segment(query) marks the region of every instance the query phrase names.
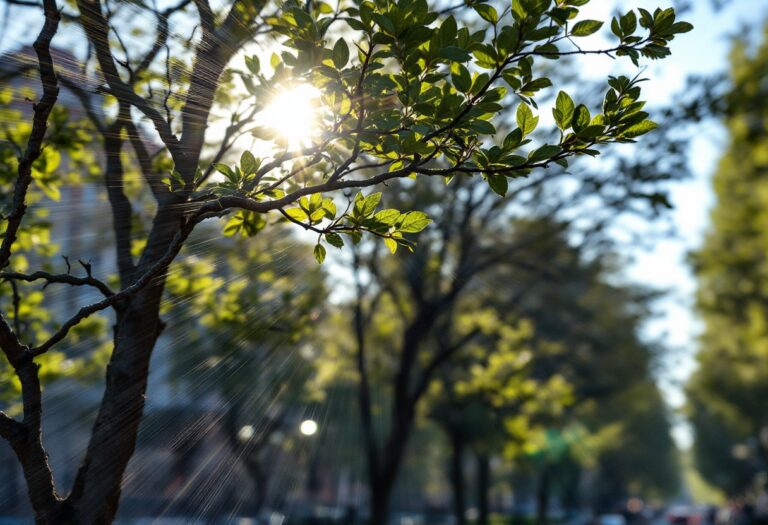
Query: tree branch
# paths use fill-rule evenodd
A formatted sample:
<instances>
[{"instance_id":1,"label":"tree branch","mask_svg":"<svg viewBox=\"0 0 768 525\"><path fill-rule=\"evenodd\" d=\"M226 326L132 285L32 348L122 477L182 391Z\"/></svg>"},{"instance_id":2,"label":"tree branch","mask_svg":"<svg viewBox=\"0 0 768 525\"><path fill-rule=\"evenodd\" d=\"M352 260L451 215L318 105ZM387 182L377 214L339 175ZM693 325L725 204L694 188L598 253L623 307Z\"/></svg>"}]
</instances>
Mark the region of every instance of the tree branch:
<instances>
[{"instance_id":1,"label":"tree branch","mask_svg":"<svg viewBox=\"0 0 768 525\"><path fill-rule=\"evenodd\" d=\"M165 272L178 254L186 240L199 222L214 215L211 211L206 211L201 207L184 222L169 244L164 254L140 277L129 286L121 291L102 300L83 307L60 327L49 339L42 344L25 352L34 357L44 354L55 345L65 338L71 329L93 314L118 304L129 299L144 288L151 281Z\"/></svg>"},{"instance_id":2,"label":"tree branch","mask_svg":"<svg viewBox=\"0 0 768 525\"><path fill-rule=\"evenodd\" d=\"M43 142L47 129L47 120L50 113L57 100L59 91L57 78L50 50L50 43L58 28L60 17L55 1L49 0L45 2L45 23L33 45L38 57L40 76L43 90L42 97L34 106L33 124L25 153L19 160L18 171L18 176L14 189L14 194L11 214L7 217L8 222L2 243L0 247L0 271L8 265L13 245L16 241L18 232L26 210L26 196L28 188L32 180L32 165L40 156Z\"/></svg>"},{"instance_id":3,"label":"tree branch","mask_svg":"<svg viewBox=\"0 0 768 525\"><path fill-rule=\"evenodd\" d=\"M97 289L106 297L114 296L114 292L103 282L92 277L76 277L69 274L53 274L42 271L37 271L31 274L25 274L17 272L0 272L0 279L4 279L29 282L33 282L39 280L44 280L48 283L57 283L68 284L74 286L91 286Z\"/></svg>"},{"instance_id":4,"label":"tree branch","mask_svg":"<svg viewBox=\"0 0 768 525\"><path fill-rule=\"evenodd\" d=\"M124 193L124 170L121 155L124 140L122 136L123 125L125 121L130 119L130 108L126 103L121 101L118 118L105 130L103 137L106 162L104 177L108 197L112 213L113 229L115 234L117 263L122 286L124 288L129 285L135 271L135 265L131 251L132 239L131 233L133 214L131 202Z\"/></svg>"},{"instance_id":5,"label":"tree branch","mask_svg":"<svg viewBox=\"0 0 768 525\"><path fill-rule=\"evenodd\" d=\"M136 94L131 87L122 80L117 69L109 44L109 26L102 12L100 0L77 0L78 9L80 10L83 29L96 52L96 56L105 79L113 95L119 99L137 108L150 119L158 133L174 159L178 162L185 154L169 124L160 113L144 98Z\"/></svg>"},{"instance_id":6,"label":"tree branch","mask_svg":"<svg viewBox=\"0 0 768 525\"><path fill-rule=\"evenodd\" d=\"M18 441L24 432L24 428L22 424L13 418L1 411L0 412L0 436L10 442Z\"/></svg>"}]
</instances>

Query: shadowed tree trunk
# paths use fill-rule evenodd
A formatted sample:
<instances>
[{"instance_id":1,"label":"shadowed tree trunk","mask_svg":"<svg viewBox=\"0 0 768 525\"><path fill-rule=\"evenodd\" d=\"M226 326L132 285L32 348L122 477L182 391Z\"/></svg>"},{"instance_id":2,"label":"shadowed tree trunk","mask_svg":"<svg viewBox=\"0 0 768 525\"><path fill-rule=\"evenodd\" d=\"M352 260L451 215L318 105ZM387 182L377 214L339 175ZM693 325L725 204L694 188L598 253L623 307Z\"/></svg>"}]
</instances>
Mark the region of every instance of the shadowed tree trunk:
<instances>
[{"instance_id":1,"label":"shadowed tree trunk","mask_svg":"<svg viewBox=\"0 0 768 525\"><path fill-rule=\"evenodd\" d=\"M551 474L548 467L544 467L538 481L536 497L536 521L537 525L548 525L548 514L551 484Z\"/></svg>"},{"instance_id":2,"label":"shadowed tree trunk","mask_svg":"<svg viewBox=\"0 0 768 525\"><path fill-rule=\"evenodd\" d=\"M451 444L451 454L450 477L453 495L453 510L457 525L465 525L465 515L466 504L465 499L465 485L463 468L465 444L459 432L453 431L450 436Z\"/></svg>"},{"instance_id":3,"label":"shadowed tree trunk","mask_svg":"<svg viewBox=\"0 0 768 525\"><path fill-rule=\"evenodd\" d=\"M490 459L488 455L480 452L477 456L477 469L478 525L488 525L489 521L489 505L490 479Z\"/></svg>"},{"instance_id":4,"label":"shadowed tree trunk","mask_svg":"<svg viewBox=\"0 0 768 525\"><path fill-rule=\"evenodd\" d=\"M92 436L84 459L78 472L72 492L68 500L72 508L73 522L85 524L111 523L116 513L121 491L122 476L135 448L137 433L143 413L149 366L153 348L162 329L159 313L160 302L164 286L164 278L139 293L121 316L115 328L115 347L107 370L106 385L102 403L92 431ZM160 223L163 235L157 235L155 241L159 247L168 244L176 228L174 219L170 216L166 224Z\"/></svg>"}]
</instances>

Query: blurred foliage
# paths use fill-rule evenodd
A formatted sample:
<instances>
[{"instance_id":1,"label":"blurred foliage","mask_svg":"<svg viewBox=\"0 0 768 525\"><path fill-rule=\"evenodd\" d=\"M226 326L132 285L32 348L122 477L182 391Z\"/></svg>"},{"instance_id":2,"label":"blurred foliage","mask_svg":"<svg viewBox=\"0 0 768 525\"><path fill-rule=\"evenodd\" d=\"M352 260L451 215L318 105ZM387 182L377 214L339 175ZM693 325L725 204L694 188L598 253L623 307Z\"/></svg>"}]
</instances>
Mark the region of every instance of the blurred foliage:
<instances>
[{"instance_id":1,"label":"blurred foliage","mask_svg":"<svg viewBox=\"0 0 768 525\"><path fill-rule=\"evenodd\" d=\"M700 339L699 368L688 385L690 415L696 434L695 451L696 463L706 480L732 496L750 489L755 473L768 470L768 406L763 401L768 394L768 328L767 324L768 272L765 255L768 242L768 186L765 181L768 170L768 108L765 78L768 73L768 32L764 32L763 42L755 47L744 41L737 41L732 51L729 91L724 98L724 119L730 140L713 180L717 202L711 214L711 225L703 245L691 258L699 283L697 307L704 321L704 331Z\"/></svg>"},{"instance_id":2,"label":"blurred foliage","mask_svg":"<svg viewBox=\"0 0 768 525\"><path fill-rule=\"evenodd\" d=\"M296 446L298 424L305 412L324 395L311 380L318 354L317 329L321 322L327 296L324 272L306 257L306 246L288 232L275 228L250 241L226 239L216 240L214 247L205 241L174 267L167 284L169 296L165 314L176 319L169 331L172 341L167 349L171 352L170 382L190 399L204 399L221 409L223 429L233 453L241 459L255 486L254 501L257 509L263 504L269 492L269 480L284 453Z\"/></svg>"},{"instance_id":3,"label":"blurred foliage","mask_svg":"<svg viewBox=\"0 0 768 525\"><path fill-rule=\"evenodd\" d=\"M11 263L13 269L20 272L35 270L87 273L80 263L61 259L60 248L52 237L51 204L60 200L65 188L79 185L92 177L97 162L91 147L94 136L87 121L73 118L66 107L55 107L50 117L45 149L32 168L33 182L27 196L28 213L19 231ZM49 337L64 319L65 313L55 307L67 301L60 295L52 299L43 281L26 282L0 278L0 310L6 313L17 334L32 343L40 343ZM90 380L103 373L104 355L108 345L107 319L95 317L76 327L66 345L39 358L41 382L45 385L64 376ZM36 95L33 88L5 86L0 88L0 208L2 215L7 214L12 202L19 158L31 132L31 123L24 119ZM0 407L15 415L21 410L20 401L21 386L11 366L3 358L0 362ZM90 345L84 358L78 347ZM6 222L0 221L0 236L5 232ZM53 284L59 294L63 285Z\"/></svg>"},{"instance_id":4,"label":"blurred foliage","mask_svg":"<svg viewBox=\"0 0 768 525\"><path fill-rule=\"evenodd\" d=\"M524 271L502 277L507 282L533 284L517 306L517 311L536 327L537 350L532 361L533 377L562 376L571 389L571 400L562 416L550 417L542 422L547 431L518 455L520 461L534 473L547 472L550 477L561 478L560 489L566 499L576 484L568 474L579 467L593 472L592 503L596 509L606 510L630 495L667 496L676 494L679 488L676 448L671 436L667 409L654 382L653 367L656 349L641 338L641 327L649 314L648 303L655 295L643 290L612 284L615 264L608 255L589 256L584 246L575 245L568 240L568 231L543 221L531 224L533 228L553 228L545 240L529 247L530 263ZM548 345L560 348L559 352L543 351Z\"/></svg>"}]
</instances>

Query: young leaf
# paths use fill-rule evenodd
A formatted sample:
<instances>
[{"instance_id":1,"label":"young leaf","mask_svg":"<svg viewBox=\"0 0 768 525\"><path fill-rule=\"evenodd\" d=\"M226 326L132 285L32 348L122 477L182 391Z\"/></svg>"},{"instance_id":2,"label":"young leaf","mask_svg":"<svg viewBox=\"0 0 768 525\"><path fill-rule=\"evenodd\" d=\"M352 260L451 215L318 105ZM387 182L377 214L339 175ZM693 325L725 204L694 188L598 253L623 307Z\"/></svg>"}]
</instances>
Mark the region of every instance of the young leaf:
<instances>
[{"instance_id":1,"label":"young leaf","mask_svg":"<svg viewBox=\"0 0 768 525\"><path fill-rule=\"evenodd\" d=\"M519 105L516 114L516 119L518 126L522 131L524 135L527 135L534 131L538 123L539 118L534 116L530 108L525 104L523 103Z\"/></svg>"},{"instance_id":2,"label":"young leaf","mask_svg":"<svg viewBox=\"0 0 768 525\"><path fill-rule=\"evenodd\" d=\"M382 196L381 192L377 192L369 195L364 199L361 210L362 211L362 215L366 217L371 215L380 201Z\"/></svg>"},{"instance_id":3,"label":"young leaf","mask_svg":"<svg viewBox=\"0 0 768 525\"><path fill-rule=\"evenodd\" d=\"M602 26L603 22L595 20L583 20L576 23L573 27L571 31L571 35L577 37L585 37L593 34L597 32Z\"/></svg>"},{"instance_id":4,"label":"young leaf","mask_svg":"<svg viewBox=\"0 0 768 525\"><path fill-rule=\"evenodd\" d=\"M254 173L258 170L259 164L253 154L250 151L246 150L241 154L240 163L241 169L244 175L250 175Z\"/></svg>"},{"instance_id":5,"label":"young leaf","mask_svg":"<svg viewBox=\"0 0 768 525\"><path fill-rule=\"evenodd\" d=\"M331 245L335 247L340 249L344 247L344 242L340 235L334 232L330 232L325 235L325 240Z\"/></svg>"},{"instance_id":6,"label":"young leaf","mask_svg":"<svg viewBox=\"0 0 768 525\"><path fill-rule=\"evenodd\" d=\"M314 255L318 263L322 264L324 262L326 255L326 249L322 245L318 243L314 248Z\"/></svg>"},{"instance_id":7,"label":"young leaf","mask_svg":"<svg viewBox=\"0 0 768 525\"><path fill-rule=\"evenodd\" d=\"M376 213L373 218L378 222L383 224L390 225L394 224L400 215L399 211L395 209L385 209Z\"/></svg>"},{"instance_id":8,"label":"young leaf","mask_svg":"<svg viewBox=\"0 0 768 525\"><path fill-rule=\"evenodd\" d=\"M394 239L390 238L385 238L384 241L385 244L392 254L396 253L398 245L397 243Z\"/></svg>"},{"instance_id":9,"label":"young leaf","mask_svg":"<svg viewBox=\"0 0 768 525\"><path fill-rule=\"evenodd\" d=\"M418 211L410 211L401 215L398 221L397 229L404 233L418 233L428 226L431 222L431 220L426 213Z\"/></svg>"},{"instance_id":10,"label":"young leaf","mask_svg":"<svg viewBox=\"0 0 768 525\"><path fill-rule=\"evenodd\" d=\"M558 113L555 114L555 119L559 128L564 130L569 128L572 122L575 105L571 97L565 91L560 91L557 98L555 108Z\"/></svg>"},{"instance_id":11,"label":"young leaf","mask_svg":"<svg viewBox=\"0 0 768 525\"><path fill-rule=\"evenodd\" d=\"M343 38L339 38L335 44L332 53L332 58L334 65L337 69L342 69L347 63L349 59L349 49L346 43Z\"/></svg>"}]
</instances>

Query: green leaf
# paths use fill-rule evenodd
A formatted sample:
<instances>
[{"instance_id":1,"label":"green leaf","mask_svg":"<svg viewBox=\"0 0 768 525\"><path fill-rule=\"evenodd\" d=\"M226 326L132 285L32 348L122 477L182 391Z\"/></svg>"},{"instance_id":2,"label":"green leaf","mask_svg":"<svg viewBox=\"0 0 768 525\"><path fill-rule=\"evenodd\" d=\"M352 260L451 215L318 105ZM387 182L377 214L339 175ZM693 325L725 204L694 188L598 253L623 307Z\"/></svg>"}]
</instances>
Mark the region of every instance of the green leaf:
<instances>
[{"instance_id":1,"label":"green leaf","mask_svg":"<svg viewBox=\"0 0 768 525\"><path fill-rule=\"evenodd\" d=\"M491 135L496 134L496 129L494 125L489 122L484 120L475 120L470 123L470 128L480 134Z\"/></svg>"},{"instance_id":2,"label":"green leaf","mask_svg":"<svg viewBox=\"0 0 768 525\"><path fill-rule=\"evenodd\" d=\"M228 179L233 179L235 175L232 169L228 165L221 163L215 163L214 168Z\"/></svg>"},{"instance_id":3,"label":"green leaf","mask_svg":"<svg viewBox=\"0 0 768 525\"><path fill-rule=\"evenodd\" d=\"M564 130L569 128L572 122L575 105L571 97L565 91L560 91L556 100L555 117L556 122L559 128Z\"/></svg>"},{"instance_id":4,"label":"green leaf","mask_svg":"<svg viewBox=\"0 0 768 525\"><path fill-rule=\"evenodd\" d=\"M314 248L314 254L315 258L319 264L323 263L326 257L326 249L321 244L317 244Z\"/></svg>"},{"instance_id":5,"label":"green leaf","mask_svg":"<svg viewBox=\"0 0 768 525\"><path fill-rule=\"evenodd\" d=\"M285 213L290 217L298 221L306 221L310 218L306 211L298 207L295 208L290 208L285 210Z\"/></svg>"},{"instance_id":6,"label":"green leaf","mask_svg":"<svg viewBox=\"0 0 768 525\"><path fill-rule=\"evenodd\" d=\"M630 11L620 18L620 25L624 35L632 35L637 28L637 15L632 11Z\"/></svg>"},{"instance_id":7,"label":"green leaf","mask_svg":"<svg viewBox=\"0 0 768 525\"><path fill-rule=\"evenodd\" d=\"M525 8L522 4L521 0L512 0L512 11L514 19L519 21L525 19L528 15L528 14Z\"/></svg>"},{"instance_id":8,"label":"green leaf","mask_svg":"<svg viewBox=\"0 0 768 525\"><path fill-rule=\"evenodd\" d=\"M627 138L633 138L638 137L656 129L658 127L656 123L649 120L645 120L626 129L621 135Z\"/></svg>"},{"instance_id":9,"label":"green leaf","mask_svg":"<svg viewBox=\"0 0 768 525\"><path fill-rule=\"evenodd\" d=\"M551 159L562 151L561 147L554 145L544 145L530 154L529 160L535 162Z\"/></svg>"},{"instance_id":10,"label":"green leaf","mask_svg":"<svg viewBox=\"0 0 768 525\"><path fill-rule=\"evenodd\" d=\"M522 131L524 135L527 135L534 131L538 124L538 117L534 117L533 113L527 104L521 103L518 107L516 114L516 119L518 126Z\"/></svg>"},{"instance_id":11,"label":"green leaf","mask_svg":"<svg viewBox=\"0 0 768 525\"><path fill-rule=\"evenodd\" d=\"M246 66L253 75L258 75L260 70L260 62L258 56L254 55L253 56L247 57L245 59Z\"/></svg>"},{"instance_id":12,"label":"green leaf","mask_svg":"<svg viewBox=\"0 0 768 525\"><path fill-rule=\"evenodd\" d=\"M241 155L240 162L240 166L242 171L245 176L250 175L254 173L258 170L259 164L257 160L251 152L245 149Z\"/></svg>"},{"instance_id":13,"label":"green leaf","mask_svg":"<svg viewBox=\"0 0 768 525\"><path fill-rule=\"evenodd\" d=\"M471 76L466 67L459 63L453 63L451 66L451 75L452 81L457 90L463 93L467 93L470 90L472 82Z\"/></svg>"},{"instance_id":14,"label":"green leaf","mask_svg":"<svg viewBox=\"0 0 768 525\"><path fill-rule=\"evenodd\" d=\"M378 222L388 225L393 225L400 216L399 210L393 209L385 209L376 213L373 218Z\"/></svg>"},{"instance_id":15,"label":"green leaf","mask_svg":"<svg viewBox=\"0 0 768 525\"><path fill-rule=\"evenodd\" d=\"M382 195L380 191L369 195L364 199L361 210L363 216L368 216L372 214L379 203Z\"/></svg>"},{"instance_id":16,"label":"green leaf","mask_svg":"<svg viewBox=\"0 0 768 525\"><path fill-rule=\"evenodd\" d=\"M450 60L461 62L467 62L471 60L471 56L468 51L459 47L455 46L447 46L439 50L439 56Z\"/></svg>"},{"instance_id":17,"label":"green leaf","mask_svg":"<svg viewBox=\"0 0 768 525\"><path fill-rule=\"evenodd\" d=\"M535 92L541 89L546 88L552 86L552 81L548 78L542 77L529 82L522 87L520 91L524 93L529 92Z\"/></svg>"},{"instance_id":18,"label":"green leaf","mask_svg":"<svg viewBox=\"0 0 768 525\"><path fill-rule=\"evenodd\" d=\"M331 245L335 247L340 249L344 247L344 242L340 235L334 232L330 232L325 235L325 240Z\"/></svg>"},{"instance_id":19,"label":"green leaf","mask_svg":"<svg viewBox=\"0 0 768 525\"><path fill-rule=\"evenodd\" d=\"M438 32L440 41L442 46L447 46L452 44L456 38L457 32L457 25L456 21L453 16L449 16L442 24Z\"/></svg>"},{"instance_id":20,"label":"green leaf","mask_svg":"<svg viewBox=\"0 0 768 525\"><path fill-rule=\"evenodd\" d=\"M431 220L426 213L419 211L410 211L401 215L396 226L398 230L404 233L418 233L428 226L431 222Z\"/></svg>"},{"instance_id":21,"label":"green leaf","mask_svg":"<svg viewBox=\"0 0 768 525\"><path fill-rule=\"evenodd\" d=\"M498 174L490 174L487 176L487 180L490 187L494 192L501 196L506 196L508 189L508 181L506 176Z\"/></svg>"},{"instance_id":22,"label":"green leaf","mask_svg":"<svg viewBox=\"0 0 768 525\"><path fill-rule=\"evenodd\" d=\"M322 209L326 217L331 220L335 218L337 210L335 202L331 198L327 198L322 200Z\"/></svg>"},{"instance_id":23,"label":"green leaf","mask_svg":"<svg viewBox=\"0 0 768 525\"><path fill-rule=\"evenodd\" d=\"M233 236L239 232L241 228L242 224L242 217L238 214L228 220L224 227L223 232L223 236Z\"/></svg>"},{"instance_id":24,"label":"green leaf","mask_svg":"<svg viewBox=\"0 0 768 525\"><path fill-rule=\"evenodd\" d=\"M498 12L490 5L486 4L478 4L474 6L475 11L479 14L481 18L495 25L499 20Z\"/></svg>"},{"instance_id":25,"label":"green leaf","mask_svg":"<svg viewBox=\"0 0 768 525\"><path fill-rule=\"evenodd\" d=\"M595 20L583 20L576 23L573 27L571 31L571 35L577 37L585 37L593 34L597 32L602 26L603 22Z\"/></svg>"},{"instance_id":26,"label":"green leaf","mask_svg":"<svg viewBox=\"0 0 768 525\"><path fill-rule=\"evenodd\" d=\"M572 123L572 127L577 133L588 126L590 122L591 118L590 112L586 106L581 104L575 109Z\"/></svg>"},{"instance_id":27,"label":"green leaf","mask_svg":"<svg viewBox=\"0 0 768 525\"><path fill-rule=\"evenodd\" d=\"M677 22L672 25L671 30L672 33L677 34L686 33L692 31L694 27L693 25L687 22Z\"/></svg>"},{"instance_id":28,"label":"green leaf","mask_svg":"<svg viewBox=\"0 0 768 525\"><path fill-rule=\"evenodd\" d=\"M397 242L394 239L390 238L385 238L384 241L385 244L392 254L395 254L397 250L398 246Z\"/></svg>"},{"instance_id":29,"label":"green leaf","mask_svg":"<svg viewBox=\"0 0 768 525\"><path fill-rule=\"evenodd\" d=\"M332 58L334 65L337 69L341 69L348 63L349 57L349 49L347 44L343 38L339 38L336 42L333 48L332 54Z\"/></svg>"}]
</instances>

